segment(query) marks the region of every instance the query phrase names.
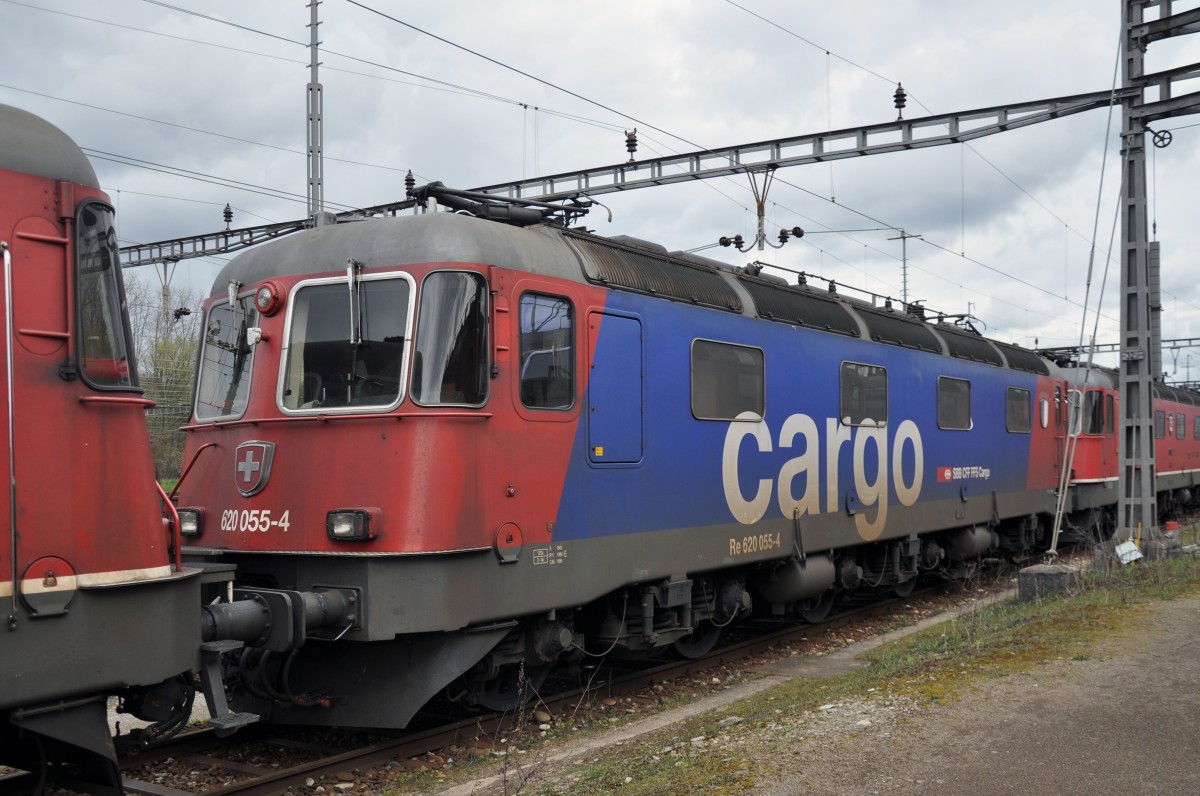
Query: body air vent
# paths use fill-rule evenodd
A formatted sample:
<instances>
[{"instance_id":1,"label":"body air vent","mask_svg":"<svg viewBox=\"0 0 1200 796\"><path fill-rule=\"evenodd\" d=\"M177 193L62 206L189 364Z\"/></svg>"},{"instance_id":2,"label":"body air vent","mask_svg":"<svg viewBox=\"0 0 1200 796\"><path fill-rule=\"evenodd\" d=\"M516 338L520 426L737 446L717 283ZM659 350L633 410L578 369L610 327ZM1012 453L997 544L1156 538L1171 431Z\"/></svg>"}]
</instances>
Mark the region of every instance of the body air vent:
<instances>
[{"instance_id":1,"label":"body air vent","mask_svg":"<svg viewBox=\"0 0 1200 796\"><path fill-rule=\"evenodd\" d=\"M597 238L565 233L564 237L580 256L586 278L591 282L614 288L619 288L724 310L741 313L743 305L737 293L724 280L716 267L673 259L653 251L622 247Z\"/></svg>"},{"instance_id":2,"label":"body air vent","mask_svg":"<svg viewBox=\"0 0 1200 796\"><path fill-rule=\"evenodd\" d=\"M848 311L835 300L818 296L792 288L773 285L762 280L739 275L739 281L752 297L760 317L855 337L859 337L859 327Z\"/></svg>"}]
</instances>

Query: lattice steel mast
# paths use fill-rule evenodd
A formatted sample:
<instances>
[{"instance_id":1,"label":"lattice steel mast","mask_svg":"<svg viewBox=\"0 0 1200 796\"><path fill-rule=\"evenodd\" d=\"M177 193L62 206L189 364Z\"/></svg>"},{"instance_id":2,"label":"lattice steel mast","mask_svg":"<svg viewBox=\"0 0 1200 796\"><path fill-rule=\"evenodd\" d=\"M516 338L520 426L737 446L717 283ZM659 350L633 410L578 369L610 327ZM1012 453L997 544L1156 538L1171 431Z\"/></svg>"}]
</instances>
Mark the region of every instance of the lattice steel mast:
<instances>
[{"instance_id":1,"label":"lattice steel mast","mask_svg":"<svg viewBox=\"0 0 1200 796\"><path fill-rule=\"evenodd\" d=\"M1161 547L1165 538L1157 528L1157 516L1154 413L1152 407L1154 384L1162 379L1161 359L1158 243L1149 241L1145 151L1145 137L1153 120L1200 111L1200 91L1172 98L1173 83L1198 76L1196 67L1148 76L1143 72L1145 47L1155 41L1200 30L1200 8L1172 15L1173 0L1124 0L1122 73L1123 91L1122 269L1120 393L1122 401L1123 430L1119 440L1118 533L1127 539L1140 533L1153 546ZM1159 7L1159 19L1145 23L1146 8ZM1157 88L1158 100L1146 103L1146 89Z\"/></svg>"},{"instance_id":2,"label":"lattice steel mast","mask_svg":"<svg viewBox=\"0 0 1200 796\"><path fill-rule=\"evenodd\" d=\"M312 0L309 4L310 12L310 80L307 87L307 145L308 167L307 179L308 215L314 225L322 224L324 208L323 187L323 106L322 87L319 81L319 47L318 30L320 23L317 10L322 0Z\"/></svg>"}]
</instances>

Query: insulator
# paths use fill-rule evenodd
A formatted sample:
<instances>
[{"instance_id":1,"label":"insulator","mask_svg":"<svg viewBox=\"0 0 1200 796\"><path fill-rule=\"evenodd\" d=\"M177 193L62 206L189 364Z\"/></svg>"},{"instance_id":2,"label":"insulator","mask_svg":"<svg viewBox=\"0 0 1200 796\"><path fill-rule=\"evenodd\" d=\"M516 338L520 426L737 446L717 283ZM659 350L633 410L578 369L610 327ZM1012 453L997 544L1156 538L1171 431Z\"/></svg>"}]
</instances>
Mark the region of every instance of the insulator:
<instances>
[{"instance_id":1,"label":"insulator","mask_svg":"<svg viewBox=\"0 0 1200 796\"><path fill-rule=\"evenodd\" d=\"M780 244L785 244L788 240L790 234L788 229L781 229L779 233L778 238Z\"/></svg>"},{"instance_id":2,"label":"insulator","mask_svg":"<svg viewBox=\"0 0 1200 796\"><path fill-rule=\"evenodd\" d=\"M719 245L723 247L728 247L732 245L732 238L725 236L721 236L718 241Z\"/></svg>"},{"instance_id":3,"label":"insulator","mask_svg":"<svg viewBox=\"0 0 1200 796\"><path fill-rule=\"evenodd\" d=\"M637 137L637 130L635 126L634 131L626 131L626 149L630 156L628 161L631 163L635 161L633 156L636 151L638 146Z\"/></svg>"},{"instance_id":4,"label":"insulator","mask_svg":"<svg viewBox=\"0 0 1200 796\"><path fill-rule=\"evenodd\" d=\"M800 272L797 278L797 285L803 286L807 285L807 277L805 272Z\"/></svg>"},{"instance_id":5,"label":"insulator","mask_svg":"<svg viewBox=\"0 0 1200 796\"><path fill-rule=\"evenodd\" d=\"M830 280L829 283L828 292L832 294L837 294L837 286L835 280Z\"/></svg>"},{"instance_id":6,"label":"insulator","mask_svg":"<svg viewBox=\"0 0 1200 796\"><path fill-rule=\"evenodd\" d=\"M896 91L894 93L894 102L895 106L898 110L902 110L906 105L906 92L900 83L898 83Z\"/></svg>"},{"instance_id":7,"label":"insulator","mask_svg":"<svg viewBox=\"0 0 1200 796\"><path fill-rule=\"evenodd\" d=\"M733 237L733 242L736 247L741 248L743 244L743 238L739 233Z\"/></svg>"},{"instance_id":8,"label":"insulator","mask_svg":"<svg viewBox=\"0 0 1200 796\"><path fill-rule=\"evenodd\" d=\"M416 181L411 169L407 173L404 182L406 191L406 195L411 194L415 187Z\"/></svg>"},{"instance_id":9,"label":"insulator","mask_svg":"<svg viewBox=\"0 0 1200 796\"><path fill-rule=\"evenodd\" d=\"M801 238L805 234L803 229L797 226L792 228L791 228L790 232L793 237Z\"/></svg>"},{"instance_id":10,"label":"insulator","mask_svg":"<svg viewBox=\"0 0 1200 796\"><path fill-rule=\"evenodd\" d=\"M226 229L229 229L232 221L233 216L233 212L231 206L227 203L223 210L223 215L224 221L226 225Z\"/></svg>"}]
</instances>

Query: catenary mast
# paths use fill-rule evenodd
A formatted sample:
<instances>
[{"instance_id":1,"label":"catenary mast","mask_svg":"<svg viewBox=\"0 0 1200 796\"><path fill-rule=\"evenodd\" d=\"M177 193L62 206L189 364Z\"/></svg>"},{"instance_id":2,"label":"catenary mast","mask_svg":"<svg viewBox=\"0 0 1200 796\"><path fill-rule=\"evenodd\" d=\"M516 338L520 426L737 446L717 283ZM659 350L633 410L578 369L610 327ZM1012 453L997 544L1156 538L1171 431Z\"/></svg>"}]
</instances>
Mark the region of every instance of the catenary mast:
<instances>
[{"instance_id":1,"label":"catenary mast","mask_svg":"<svg viewBox=\"0 0 1200 796\"><path fill-rule=\"evenodd\" d=\"M1196 65L1146 76L1144 62L1146 48L1155 41L1200 30L1200 8L1173 15L1174 0L1124 0L1122 72L1123 93L1121 220L1121 342L1120 383L1123 425L1119 441L1118 534L1126 539L1141 535L1152 552L1163 550L1165 538L1157 527L1155 447L1155 419L1152 405L1154 384L1162 379L1161 357L1158 243L1149 240L1145 142L1152 121L1200 111L1200 91L1173 98L1171 89L1176 81L1197 77ZM1145 21L1146 9L1158 7L1158 19ZM1165 146L1170 137L1155 135L1155 145ZM1147 102L1148 87L1157 91L1157 100Z\"/></svg>"}]
</instances>

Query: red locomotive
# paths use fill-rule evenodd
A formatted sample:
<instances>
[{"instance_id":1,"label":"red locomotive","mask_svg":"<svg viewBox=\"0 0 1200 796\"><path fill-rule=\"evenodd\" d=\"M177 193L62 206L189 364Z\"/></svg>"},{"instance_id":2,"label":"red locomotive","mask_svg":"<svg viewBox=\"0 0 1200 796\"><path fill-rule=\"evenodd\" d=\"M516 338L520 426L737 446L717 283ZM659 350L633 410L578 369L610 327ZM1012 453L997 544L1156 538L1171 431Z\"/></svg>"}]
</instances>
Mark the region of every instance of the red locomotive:
<instances>
[{"instance_id":1,"label":"red locomotive","mask_svg":"<svg viewBox=\"0 0 1200 796\"><path fill-rule=\"evenodd\" d=\"M12 107L0 106L0 241L4 264L3 366L0 370L5 484L0 499L5 534L0 553L0 763L28 770L41 783L58 781L105 792L121 793L111 732L107 724L106 697L120 695L128 712L158 724L154 733L169 732L187 721L193 691L189 672L196 670L200 643L197 619L200 571L181 569L172 527L163 518L163 496L156 484L143 409L151 404L142 396L133 359L112 208L84 154L64 133L41 119Z\"/></svg>"}]
</instances>

